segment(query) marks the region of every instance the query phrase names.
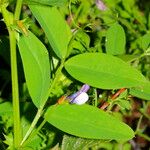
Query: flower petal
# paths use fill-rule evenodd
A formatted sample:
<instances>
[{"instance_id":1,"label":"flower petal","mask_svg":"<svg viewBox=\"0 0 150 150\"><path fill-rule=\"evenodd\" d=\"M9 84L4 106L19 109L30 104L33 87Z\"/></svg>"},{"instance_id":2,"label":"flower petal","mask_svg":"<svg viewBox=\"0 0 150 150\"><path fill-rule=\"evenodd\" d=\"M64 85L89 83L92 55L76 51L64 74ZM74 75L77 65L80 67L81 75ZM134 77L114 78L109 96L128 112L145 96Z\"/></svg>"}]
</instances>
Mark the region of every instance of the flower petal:
<instances>
[{"instance_id":1,"label":"flower petal","mask_svg":"<svg viewBox=\"0 0 150 150\"><path fill-rule=\"evenodd\" d=\"M87 84L85 84L81 87L80 92L87 92L90 88L91 87Z\"/></svg>"},{"instance_id":2,"label":"flower petal","mask_svg":"<svg viewBox=\"0 0 150 150\"><path fill-rule=\"evenodd\" d=\"M71 100L75 99L78 95L80 95L81 92L79 91L67 97L67 99Z\"/></svg>"},{"instance_id":3,"label":"flower petal","mask_svg":"<svg viewBox=\"0 0 150 150\"><path fill-rule=\"evenodd\" d=\"M76 97L76 98L69 102L72 103L76 104L81 105L88 101L89 97L87 93L83 92L81 94Z\"/></svg>"},{"instance_id":4,"label":"flower petal","mask_svg":"<svg viewBox=\"0 0 150 150\"><path fill-rule=\"evenodd\" d=\"M107 8L105 4L104 4L102 0L96 0L96 5L99 10L105 11Z\"/></svg>"}]
</instances>

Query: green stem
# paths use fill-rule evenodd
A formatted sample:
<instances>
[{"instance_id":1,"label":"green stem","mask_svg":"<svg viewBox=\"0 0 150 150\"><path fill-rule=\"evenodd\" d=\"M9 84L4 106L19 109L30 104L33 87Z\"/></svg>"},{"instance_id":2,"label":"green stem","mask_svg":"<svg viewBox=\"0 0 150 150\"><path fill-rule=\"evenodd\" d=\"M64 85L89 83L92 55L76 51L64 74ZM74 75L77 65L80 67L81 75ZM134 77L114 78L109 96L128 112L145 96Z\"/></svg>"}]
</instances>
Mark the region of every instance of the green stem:
<instances>
[{"instance_id":1,"label":"green stem","mask_svg":"<svg viewBox=\"0 0 150 150\"><path fill-rule=\"evenodd\" d=\"M35 127L38 121L42 114L44 107L46 103L47 99L49 96L51 92L58 80L61 74L61 71L64 66L64 63L65 59L63 60L62 61L58 69L57 69L55 77L46 95L44 98L43 102L44 100L44 102L38 110L38 111L31 125L23 139L21 143L21 147L23 144L31 134Z\"/></svg>"},{"instance_id":2,"label":"green stem","mask_svg":"<svg viewBox=\"0 0 150 150\"><path fill-rule=\"evenodd\" d=\"M80 29L80 27L76 24L72 15L71 6L71 0L69 2L68 8L69 6L69 13L72 21L70 25L70 29L73 25L77 28ZM81 6L80 7L81 9Z\"/></svg>"},{"instance_id":3,"label":"green stem","mask_svg":"<svg viewBox=\"0 0 150 150\"><path fill-rule=\"evenodd\" d=\"M44 119L41 123L36 130L35 130L30 134L30 138L31 138L38 134L38 133L47 121ZM24 143L28 142L29 138L24 142Z\"/></svg>"},{"instance_id":4,"label":"green stem","mask_svg":"<svg viewBox=\"0 0 150 150\"><path fill-rule=\"evenodd\" d=\"M141 114L145 117L150 120L150 116L142 110L140 110Z\"/></svg>"},{"instance_id":5,"label":"green stem","mask_svg":"<svg viewBox=\"0 0 150 150\"><path fill-rule=\"evenodd\" d=\"M97 89L95 87L94 92L95 99L94 102L94 106L97 107L97 99L98 101L97 93Z\"/></svg>"},{"instance_id":6,"label":"green stem","mask_svg":"<svg viewBox=\"0 0 150 150\"><path fill-rule=\"evenodd\" d=\"M11 65L11 69L12 87L12 95L13 107L13 111L14 129L14 147L17 148L19 147L22 137L21 127L20 118L20 113L19 96L18 79L17 62L16 45L15 32L10 28L14 21L14 19L16 19L18 20L20 15L22 3L22 0L18 0L16 6L15 14L14 16L9 12L8 12L6 8L8 6L4 5L2 7L2 11L3 17L7 27L9 33L10 43L10 49Z\"/></svg>"},{"instance_id":7,"label":"green stem","mask_svg":"<svg viewBox=\"0 0 150 150\"><path fill-rule=\"evenodd\" d=\"M32 136L34 137L36 134L37 136L37 134L45 124L47 121L44 119L40 125L37 129L37 131L36 129Z\"/></svg>"},{"instance_id":8,"label":"green stem","mask_svg":"<svg viewBox=\"0 0 150 150\"><path fill-rule=\"evenodd\" d=\"M11 71L12 87L12 93L13 109L13 113L14 129L14 146L16 149L19 145L21 141L21 131L20 114L19 98L18 81L17 66L17 62L16 45L15 32L11 30L10 26L13 24L13 15L9 12L7 10L5 5L1 6L3 17L7 27L9 33L10 45L10 49L11 65Z\"/></svg>"},{"instance_id":9,"label":"green stem","mask_svg":"<svg viewBox=\"0 0 150 150\"><path fill-rule=\"evenodd\" d=\"M16 44L15 37L14 33L11 33L10 36L10 42L11 58L11 66L12 86L12 90L13 106L13 110L14 126L14 146L17 147L18 147L20 143L22 138L21 137L21 131L20 114L19 97L18 83L17 66L16 49Z\"/></svg>"},{"instance_id":10,"label":"green stem","mask_svg":"<svg viewBox=\"0 0 150 150\"><path fill-rule=\"evenodd\" d=\"M43 107L42 107L40 108L39 108L35 117L31 125L26 134L21 142L20 146L21 145L22 147L23 144L32 132L38 121L41 116L43 111Z\"/></svg>"},{"instance_id":11,"label":"green stem","mask_svg":"<svg viewBox=\"0 0 150 150\"><path fill-rule=\"evenodd\" d=\"M24 0L17 0L16 6L15 10L14 17L15 20L19 20L20 14L21 14L22 2Z\"/></svg>"},{"instance_id":12,"label":"green stem","mask_svg":"<svg viewBox=\"0 0 150 150\"><path fill-rule=\"evenodd\" d=\"M112 109L114 105L113 106L114 101L110 101L109 103L109 107L108 105L106 112L111 112Z\"/></svg>"},{"instance_id":13,"label":"green stem","mask_svg":"<svg viewBox=\"0 0 150 150\"><path fill-rule=\"evenodd\" d=\"M141 123L142 121L143 115L141 115L138 121L135 133L135 135L138 131L139 133Z\"/></svg>"},{"instance_id":14,"label":"green stem","mask_svg":"<svg viewBox=\"0 0 150 150\"><path fill-rule=\"evenodd\" d=\"M150 141L150 137L140 132L137 132L137 136L138 134L141 138L142 137L147 140Z\"/></svg>"}]
</instances>

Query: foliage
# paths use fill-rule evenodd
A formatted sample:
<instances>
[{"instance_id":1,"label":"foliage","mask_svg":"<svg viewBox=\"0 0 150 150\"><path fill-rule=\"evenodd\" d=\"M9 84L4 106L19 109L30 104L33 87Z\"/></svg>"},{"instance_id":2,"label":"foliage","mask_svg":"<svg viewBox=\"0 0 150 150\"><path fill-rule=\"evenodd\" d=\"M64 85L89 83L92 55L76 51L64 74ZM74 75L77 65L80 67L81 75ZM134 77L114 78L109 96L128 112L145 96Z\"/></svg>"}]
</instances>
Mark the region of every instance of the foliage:
<instances>
[{"instance_id":1,"label":"foliage","mask_svg":"<svg viewBox=\"0 0 150 150\"><path fill-rule=\"evenodd\" d=\"M142 3L140 1L128 0L73 0L43 0L39 1L35 0L1 0L0 5L1 19L0 26L2 26L0 41L0 103L0 119L1 139L0 146L4 149L22 149L27 150L31 149L46 150L50 149L75 150L89 149L93 150L100 149L125 149L127 150L140 148L140 138L144 140L143 148L149 149L148 141L150 141L149 129L150 89L150 73L149 69L150 65L150 17L149 8L150 2L146 1Z\"/></svg>"}]
</instances>

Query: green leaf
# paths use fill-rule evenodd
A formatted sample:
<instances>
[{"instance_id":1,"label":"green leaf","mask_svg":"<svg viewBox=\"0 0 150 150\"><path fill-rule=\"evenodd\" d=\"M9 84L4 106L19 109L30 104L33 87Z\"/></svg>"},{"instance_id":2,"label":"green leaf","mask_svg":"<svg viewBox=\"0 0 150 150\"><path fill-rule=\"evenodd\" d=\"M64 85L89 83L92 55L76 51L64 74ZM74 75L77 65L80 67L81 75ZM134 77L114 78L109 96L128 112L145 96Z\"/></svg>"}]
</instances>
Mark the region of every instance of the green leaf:
<instances>
[{"instance_id":1,"label":"green leaf","mask_svg":"<svg viewBox=\"0 0 150 150\"><path fill-rule=\"evenodd\" d=\"M39 0L41 1L37 0L25 0L25 3L32 4L39 4L40 6L40 4L44 5L57 6L61 6L67 3L67 0Z\"/></svg>"},{"instance_id":2,"label":"green leaf","mask_svg":"<svg viewBox=\"0 0 150 150\"><path fill-rule=\"evenodd\" d=\"M75 78L76 79L84 83L86 83L94 87L105 89L117 89L121 88L126 87L126 88L139 86L145 83L146 81L145 77L138 71L134 68L120 59L114 56L105 54L103 53L84 53L86 54L81 54L71 58L66 62L65 67L69 74Z\"/></svg>"},{"instance_id":3,"label":"green leaf","mask_svg":"<svg viewBox=\"0 0 150 150\"><path fill-rule=\"evenodd\" d=\"M133 6L132 11L133 18L135 18L139 24L139 28L143 28L139 30L147 32L145 31L147 31L147 27L144 25L148 22L147 21L146 17L143 17L143 13L142 15L141 12L139 8L138 7L134 7Z\"/></svg>"},{"instance_id":4,"label":"green leaf","mask_svg":"<svg viewBox=\"0 0 150 150\"><path fill-rule=\"evenodd\" d=\"M88 49L90 44L90 39L88 35L83 31L82 30L78 30L74 36L76 37L74 37L74 41L72 41L71 45L71 49L73 49L72 53L70 54L82 53Z\"/></svg>"},{"instance_id":5,"label":"green leaf","mask_svg":"<svg viewBox=\"0 0 150 150\"><path fill-rule=\"evenodd\" d=\"M101 141L100 143L100 140L90 139L81 138L69 135L64 135L63 138L61 149L62 150L72 150L70 149L77 150L89 150L89 148L95 146L100 145Z\"/></svg>"},{"instance_id":6,"label":"green leaf","mask_svg":"<svg viewBox=\"0 0 150 150\"><path fill-rule=\"evenodd\" d=\"M131 105L129 101L125 100L122 99L121 101L121 99L117 101L116 104L120 106L123 111L125 109L130 110L131 109Z\"/></svg>"},{"instance_id":7,"label":"green leaf","mask_svg":"<svg viewBox=\"0 0 150 150\"><path fill-rule=\"evenodd\" d=\"M48 7L37 5L29 5L30 8L33 14L36 18L40 24L42 28L45 32L52 48L56 54L59 58L65 58L67 54L68 45L72 35L71 36L71 31L69 27L63 18L60 13L57 9L58 8L52 7Z\"/></svg>"},{"instance_id":8,"label":"green leaf","mask_svg":"<svg viewBox=\"0 0 150 150\"><path fill-rule=\"evenodd\" d=\"M5 103L1 103L0 106L0 116L3 115L8 114L12 114L13 112L12 103L8 102L3 102Z\"/></svg>"},{"instance_id":9,"label":"green leaf","mask_svg":"<svg viewBox=\"0 0 150 150\"><path fill-rule=\"evenodd\" d=\"M39 150L37 149L43 149L41 147L43 146L40 146L44 143L42 143L43 141L43 137L40 136L42 135L35 135L35 136L30 139L31 140L26 141L24 145L22 147L23 150L37 150L35 149Z\"/></svg>"},{"instance_id":10,"label":"green leaf","mask_svg":"<svg viewBox=\"0 0 150 150\"><path fill-rule=\"evenodd\" d=\"M121 25L115 23L115 24L112 25L108 30L106 34L106 52L109 54L116 55L120 55L125 53L125 42L126 42L124 29L123 29Z\"/></svg>"},{"instance_id":11,"label":"green leaf","mask_svg":"<svg viewBox=\"0 0 150 150\"><path fill-rule=\"evenodd\" d=\"M141 55L132 55L127 54L123 55L117 55L117 57L118 57L124 61L129 63L141 57L139 56Z\"/></svg>"},{"instance_id":12,"label":"green leaf","mask_svg":"<svg viewBox=\"0 0 150 150\"><path fill-rule=\"evenodd\" d=\"M134 133L132 129L128 126L122 122L121 122L117 119L111 116L105 112L95 107L88 105L73 105L66 104L62 105L57 105L51 106L48 110L45 115L45 118L49 123L63 131L73 135L86 138L97 139L101 139L128 140L133 138L134 137Z\"/></svg>"},{"instance_id":13,"label":"green leaf","mask_svg":"<svg viewBox=\"0 0 150 150\"><path fill-rule=\"evenodd\" d=\"M45 96L46 96L50 85L50 69L49 58L47 50L43 44L40 41L33 33L29 32L29 35L27 36L21 36L18 43L19 49L21 56L23 64L26 81L29 92L33 102L38 108L47 100Z\"/></svg>"},{"instance_id":14,"label":"green leaf","mask_svg":"<svg viewBox=\"0 0 150 150\"><path fill-rule=\"evenodd\" d=\"M131 88L130 90L130 94L136 97L146 100L150 100L150 82L148 82L142 86L138 87Z\"/></svg>"},{"instance_id":15,"label":"green leaf","mask_svg":"<svg viewBox=\"0 0 150 150\"><path fill-rule=\"evenodd\" d=\"M140 38L140 44L143 50L146 50L150 45L150 33L146 33L143 37Z\"/></svg>"},{"instance_id":16,"label":"green leaf","mask_svg":"<svg viewBox=\"0 0 150 150\"><path fill-rule=\"evenodd\" d=\"M118 7L119 12L121 17L128 19L132 17L131 16L128 12L124 10L120 7Z\"/></svg>"},{"instance_id":17,"label":"green leaf","mask_svg":"<svg viewBox=\"0 0 150 150\"><path fill-rule=\"evenodd\" d=\"M134 7L135 3L135 1L133 0L122 0L123 7L124 7L127 12L132 13L132 8Z\"/></svg>"}]
</instances>

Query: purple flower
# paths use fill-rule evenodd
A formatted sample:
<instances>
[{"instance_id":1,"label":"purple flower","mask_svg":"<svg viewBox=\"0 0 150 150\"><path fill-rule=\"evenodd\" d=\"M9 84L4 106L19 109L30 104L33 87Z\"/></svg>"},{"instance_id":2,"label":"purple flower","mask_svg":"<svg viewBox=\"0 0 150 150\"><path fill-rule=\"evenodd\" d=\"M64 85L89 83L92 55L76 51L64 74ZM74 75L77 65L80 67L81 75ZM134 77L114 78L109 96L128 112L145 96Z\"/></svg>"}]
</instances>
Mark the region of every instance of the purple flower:
<instances>
[{"instance_id":1,"label":"purple flower","mask_svg":"<svg viewBox=\"0 0 150 150\"><path fill-rule=\"evenodd\" d=\"M84 84L79 91L82 92L87 92L90 88L91 87L87 84Z\"/></svg>"},{"instance_id":2,"label":"purple flower","mask_svg":"<svg viewBox=\"0 0 150 150\"><path fill-rule=\"evenodd\" d=\"M104 11L107 9L106 5L104 4L102 0L96 0L96 5L99 10Z\"/></svg>"},{"instance_id":3,"label":"purple flower","mask_svg":"<svg viewBox=\"0 0 150 150\"><path fill-rule=\"evenodd\" d=\"M89 97L87 93L83 92L81 92L77 97L70 101L70 103L72 103L76 104L81 105L88 101Z\"/></svg>"},{"instance_id":4,"label":"purple flower","mask_svg":"<svg viewBox=\"0 0 150 150\"><path fill-rule=\"evenodd\" d=\"M75 93L70 96L66 97L69 99L70 99L70 103L74 104L72 103L80 105L86 103L84 102L88 101L89 97L87 93L86 93L90 88L90 86L86 84L84 84L79 91Z\"/></svg>"}]
</instances>

